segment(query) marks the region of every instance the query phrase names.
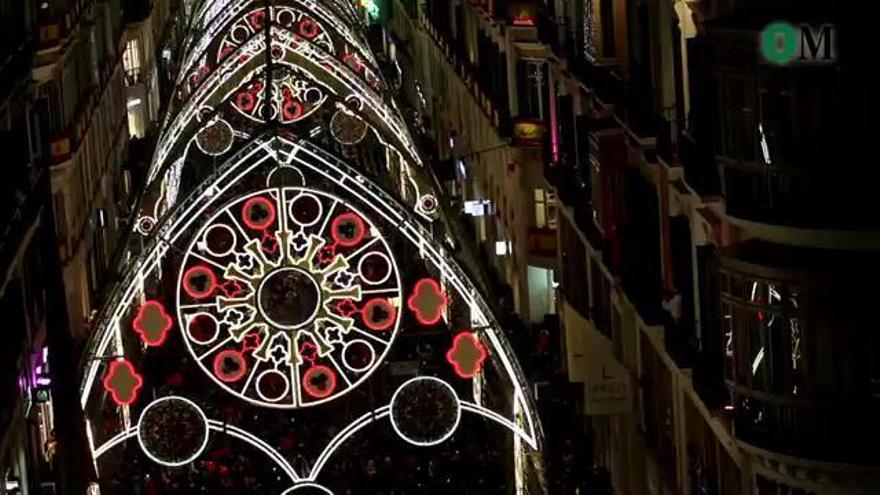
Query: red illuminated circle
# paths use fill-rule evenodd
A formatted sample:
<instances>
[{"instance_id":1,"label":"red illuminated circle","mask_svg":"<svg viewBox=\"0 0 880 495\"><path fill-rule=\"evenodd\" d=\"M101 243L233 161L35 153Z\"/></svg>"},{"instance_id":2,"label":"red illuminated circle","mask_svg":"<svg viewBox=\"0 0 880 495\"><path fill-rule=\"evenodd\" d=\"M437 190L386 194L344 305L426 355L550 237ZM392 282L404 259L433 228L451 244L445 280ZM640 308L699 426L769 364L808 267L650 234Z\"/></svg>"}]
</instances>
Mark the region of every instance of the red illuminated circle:
<instances>
[{"instance_id":1,"label":"red illuminated circle","mask_svg":"<svg viewBox=\"0 0 880 495\"><path fill-rule=\"evenodd\" d=\"M247 363L241 353L235 350L229 349L219 352L215 357L213 363L213 370L218 379L224 382L229 383L237 381L243 377L247 371Z\"/></svg>"},{"instance_id":2,"label":"red illuminated circle","mask_svg":"<svg viewBox=\"0 0 880 495\"><path fill-rule=\"evenodd\" d=\"M256 96L246 91L240 91L236 96L235 102L236 106L246 112L252 111L256 104Z\"/></svg>"},{"instance_id":3,"label":"red illuminated circle","mask_svg":"<svg viewBox=\"0 0 880 495\"><path fill-rule=\"evenodd\" d=\"M167 337L168 332L173 325L173 321L163 305L159 301L151 300L144 303L140 308L136 317L133 322L133 327L147 346L159 346L163 344Z\"/></svg>"},{"instance_id":4,"label":"red illuminated circle","mask_svg":"<svg viewBox=\"0 0 880 495\"><path fill-rule=\"evenodd\" d=\"M276 217L276 210L273 201L261 196L257 196L246 201L242 209L242 219L246 226L254 230L263 230L272 225Z\"/></svg>"},{"instance_id":5,"label":"red illuminated circle","mask_svg":"<svg viewBox=\"0 0 880 495\"><path fill-rule=\"evenodd\" d=\"M309 18L303 18L299 24L299 31L302 36L310 40L315 38L319 33L319 28L316 22Z\"/></svg>"},{"instance_id":6,"label":"red illuminated circle","mask_svg":"<svg viewBox=\"0 0 880 495\"><path fill-rule=\"evenodd\" d=\"M202 299L212 295L217 285L217 281L215 273L209 267L202 265L196 265L187 270L183 277L183 285L184 289L189 296L195 299Z\"/></svg>"},{"instance_id":7,"label":"red illuminated circle","mask_svg":"<svg viewBox=\"0 0 880 495\"><path fill-rule=\"evenodd\" d=\"M474 333L467 331L463 331L455 336L452 346L446 354L446 359L453 367L456 374L461 378L472 378L479 373L487 356L487 351L478 338Z\"/></svg>"},{"instance_id":8,"label":"red illuminated circle","mask_svg":"<svg viewBox=\"0 0 880 495\"><path fill-rule=\"evenodd\" d=\"M331 225L331 234L334 241L341 246L346 247L350 247L359 244L366 234L366 227L364 221L357 215L351 212L346 212L334 218Z\"/></svg>"},{"instance_id":9,"label":"red illuminated circle","mask_svg":"<svg viewBox=\"0 0 880 495\"><path fill-rule=\"evenodd\" d=\"M308 394L317 399L325 398L331 395L336 387L337 380L336 373L325 365L316 365L306 371L303 377L303 388Z\"/></svg>"},{"instance_id":10,"label":"red illuminated circle","mask_svg":"<svg viewBox=\"0 0 880 495\"><path fill-rule=\"evenodd\" d=\"M282 114L285 121L294 121L299 119L303 115L304 109L302 104L294 99L290 98L285 100L282 106Z\"/></svg>"},{"instance_id":11,"label":"red illuminated circle","mask_svg":"<svg viewBox=\"0 0 880 495\"><path fill-rule=\"evenodd\" d=\"M423 325L432 325L437 323L441 319L443 312L449 301L447 296L441 289L437 281L429 278L425 278L418 281L415 286L412 294L407 301L407 305L411 311L415 314L416 319Z\"/></svg>"},{"instance_id":12,"label":"red illuminated circle","mask_svg":"<svg viewBox=\"0 0 880 495\"><path fill-rule=\"evenodd\" d=\"M133 365L126 359L120 358L110 363L108 372L103 381L104 389L110 394L113 402L120 406L127 406L133 404L137 399L139 391L143 385L143 378L135 369Z\"/></svg>"},{"instance_id":13,"label":"red illuminated circle","mask_svg":"<svg viewBox=\"0 0 880 495\"><path fill-rule=\"evenodd\" d=\"M381 331L389 329L394 323L396 315L396 309L387 299L378 298L369 300L362 308L362 316L364 323L370 330Z\"/></svg>"}]
</instances>

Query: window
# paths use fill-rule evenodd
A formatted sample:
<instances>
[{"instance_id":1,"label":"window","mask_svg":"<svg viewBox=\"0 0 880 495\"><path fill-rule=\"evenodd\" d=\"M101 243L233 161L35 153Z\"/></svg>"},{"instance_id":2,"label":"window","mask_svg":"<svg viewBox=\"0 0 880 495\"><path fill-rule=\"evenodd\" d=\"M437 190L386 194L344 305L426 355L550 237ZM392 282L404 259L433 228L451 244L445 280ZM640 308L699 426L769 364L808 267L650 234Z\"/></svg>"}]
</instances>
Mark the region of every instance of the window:
<instances>
[{"instance_id":1,"label":"window","mask_svg":"<svg viewBox=\"0 0 880 495\"><path fill-rule=\"evenodd\" d=\"M127 41L125 50L123 54L123 64L125 71L129 78L133 77L140 72L141 66L141 61L139 44L139 40L137 38Z\"/></svg>"},{"instance_id":2,"label":"window","mask_svg":"<svg viewBox=\"0 0 880 495\"><path fill-rule=\"evenodd\" d=\"M545 107L547 103L547 94L548 88L546 82L547 67L545 61L519 59L516 64L517 70L518 113L519 117L543 120L546 116Z\"/></svg>"},{"instance_id":3,"label":"window","mask_svg":"<svg viewBox=\"0 0 880 495\"><path fill-rule=\"evenodd\" d=\"M540 228L544 228L555 229L557 224L557 216L555 200L555 193L541 188L535 188L534 193L535 221L535 227Z\"/></svg>"}]
</instances>

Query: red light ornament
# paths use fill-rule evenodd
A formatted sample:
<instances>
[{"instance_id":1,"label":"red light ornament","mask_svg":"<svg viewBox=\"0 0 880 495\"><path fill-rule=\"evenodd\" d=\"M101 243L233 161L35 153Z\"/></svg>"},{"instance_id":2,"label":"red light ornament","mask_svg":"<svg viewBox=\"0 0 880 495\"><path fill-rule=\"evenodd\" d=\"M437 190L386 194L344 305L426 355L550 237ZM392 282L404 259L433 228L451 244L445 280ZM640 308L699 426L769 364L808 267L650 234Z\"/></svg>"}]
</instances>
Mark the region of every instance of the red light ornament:
<instances>
[{"instance_id":1,"label":"red light ornament","mask_svg":"<svg viewBox=\"0 0 880 495\"><path fill-rule=\"evenodd\" d=\"M227 349L218 353L215 357L213 363L213 370L216 377L224 383L230 383L238 381L244 376L247 371L247 362L239 351L231 349Z\"/></svg>"},{"instance_id":2,"label":"red light ornament","mask_svg":"<svg viewBox=\"0 0 880 495\"><path fill-rule=\"evenodd\" d=\"M331 225L331 235L335 243L343 247L351 247L357 245L365 236L367 232L365 222L357 215L350 212L346 212L334 218Z\"/></svg>"},{"instance_id":3,"label":"red light ornament","mask_svg":"<svg viewBox=\"0 0 880 495\"><path fill-rule=\"evenodd\" d=\"M253 230L263 230L272 225L276 217L276 208L272 201L262 196L256 196L246 201L242 209L242 219L246 226Z\"/></svg>"},{"instance_id":4,"label":"red light ornament","mask_svg":"<svg viewBox=\"0 0 880 495\"><path fill-rule=\"evenodd\" d=\"M462 331L454 337L452 346L446 354L446 358L448 363L453 366L455 372L460 378L467 379L472 378L479 373L488 354L486 349L475 334L469 331Z\"/></svg>"},{"instance_id":5,"label":"red light ornament","mask_svg":"<svg viewBox=\"0 0 880 495\"><path fill-rule=\"evenodd\" d=\"M417 320L424 325L432 325L437 323L441 319L443 312L449 301L448 297L441 289L437 281L429 278L425 278L418 281L415 286L412 295L408 298L407 303L408 308L414 313Z\"/></svg>"},{"instance_id":6,"label":"red light ornament","mask_svg":"<svg viewBox=\"0 0 880 495\"><path fill-rule=\"evenodd\" d=\"M214 291L217 285L217 281L215 273L209 267L202 265L196 265L187 270L184 274L183 279L183 287L187 294L194 299L202 299L211 295Z\"/></svg>"},{"instance_id":7,"label":"red light ornament","mask_svg":"<svg viewBox=\"0 0 880 495\"><path fill-rule=\"evenodd\" d=\"M143 378L136 370L132 364L125 358L120 358L110 363L108 371L103 381L103 387L110 394L113 401L119 406L128 406L132 404L137 400L139 391L143 385Z\"/></svg>"},{"instance_id":8,"label":"red light ornament","mask_svg":"<svg viewBox=\"0 0 880 495\"><path fill-rule=\"evenodd\" d=\"M396 308L386 299L376 298L368 301L363 307L361 312L364 323L369 329L376 331L381 331L388 330L394 324L396 313Z\"/></svg>"},{"instance_id":9,"label":"red light ornament","mask_svg":"<svg viewBox=\"0 0 880 495\"><path fill-rule=\"evenodd\" d=\"M151 300L144 303L140 308L136 317L133 322L133 328L139 335L146 346L161 346L165 341L169 332L174 322L160 301Z\"/></svg>"},{"instance_id":10,"label":"red light ornament","mask_svg":"<svg viewBox=\"0 0 880 495\"><path fill-rule=\"evenodd\" d=\"M317 399L322 399L331 395L335 391L337 380L336 373L325 365L317 365L310 368L305 372L302 380L304 389L308 394Z\"/></svg>"}]
</instances>

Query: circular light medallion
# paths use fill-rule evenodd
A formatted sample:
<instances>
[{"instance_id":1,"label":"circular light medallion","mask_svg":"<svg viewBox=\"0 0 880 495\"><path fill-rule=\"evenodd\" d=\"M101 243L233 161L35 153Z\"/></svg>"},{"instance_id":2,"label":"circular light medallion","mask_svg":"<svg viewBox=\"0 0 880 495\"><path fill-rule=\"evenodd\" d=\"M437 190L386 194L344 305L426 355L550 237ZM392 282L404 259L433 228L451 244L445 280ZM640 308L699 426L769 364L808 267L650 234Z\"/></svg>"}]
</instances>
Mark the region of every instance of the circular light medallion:
<instances>
[{"instance_id":1,"label":"circular light medallion","mask_svg":"<svg viewBox=\"0 0 880 495\"><path fill-rule=\"evenodd\" d=\"M274 408L299 408L328 402L358 386L381 364L399 330L403 300L399 269L380 228L361 212L338 197L300 186L258 190L219 206L194 235L181 263L177 305L178 320L187 349L205 373L220 387L248 402Z\"/></svg>"},{"instance_id":2,"label":"circular light medallion","mask_svg":"<svg viewBox=\"0 0 880 495\"><path fill-rule=\"evenodd\" d=\"M197 133L196 138L196 143L200 150L206 154L212 156L217 156L225 154L232 147L234 139L234 131L230 124L221 118L210 122Z\"/></svg>"},{"instance_id":3,"label":"circular light medallion","mask_svg":"<svg viewBox=\"0 0 880 495\"><path fill-rule=\"evenodd\" d=\"M446 382L434 377L422 376L410 379L399 387L393 395L390 404L390 419L393 429L404 441L417 446L433 446L443 442L453 435L457 428L461 417L461 406L455 390Z\"/></svg>"},{"instance_id":4,"label":"circular light medallion","mask_svg":"<svg viewBox=\"0 0 880 495\"><path fill-rule=\"evenodd\" d=\"M144 454L156 463L172 467L188 464L200 456L207 446L209 435L208 421L204 412L191 400L176 396L169 396L155 400L146 407L140 417L137 427L137 440Z\"/></svg>"},{"instance_id":5,"label":"circular light medallion","mask_svg":"<svg viewBox=\"0 0 880 495\"><path fill-rule=\"evenodd\" d=\"M267 322L279 328L288 329L296 328L312 322L320 309L321 299L321 291L316 281L308 272L296 267L286 267L275 270L262 279L257 298L259 310L264 316Z\"/></svg>"}]
</instances>

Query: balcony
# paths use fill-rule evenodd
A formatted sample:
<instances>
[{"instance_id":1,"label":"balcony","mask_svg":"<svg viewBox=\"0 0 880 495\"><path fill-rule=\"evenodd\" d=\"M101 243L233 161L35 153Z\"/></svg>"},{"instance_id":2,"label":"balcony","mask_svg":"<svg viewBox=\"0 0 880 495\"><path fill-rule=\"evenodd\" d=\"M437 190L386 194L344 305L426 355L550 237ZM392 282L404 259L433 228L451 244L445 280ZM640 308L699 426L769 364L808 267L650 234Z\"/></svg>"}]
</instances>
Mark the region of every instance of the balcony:
<instances>
[{"instance_id":1,"label":"balcony","mask_svg":"<svg viewBox=\"0 0 880 495\"><path fill-rule=\"evenodd\" d=\"M750 239L726 250L721 257L720 279L721 317L718 330L724 345L726 385L735 399L737 435L746 442L770 451L824 461L861 464L878 462L880 456L872 446L880 442L880 431L874 419L880 412L875 361L880 342L875 336L873 308L876 304L874 288L880 269L876 254L795 247Z\"/></svg>"}]
</instances>

